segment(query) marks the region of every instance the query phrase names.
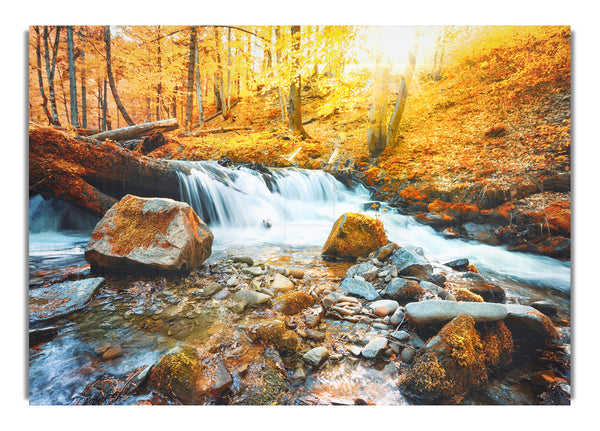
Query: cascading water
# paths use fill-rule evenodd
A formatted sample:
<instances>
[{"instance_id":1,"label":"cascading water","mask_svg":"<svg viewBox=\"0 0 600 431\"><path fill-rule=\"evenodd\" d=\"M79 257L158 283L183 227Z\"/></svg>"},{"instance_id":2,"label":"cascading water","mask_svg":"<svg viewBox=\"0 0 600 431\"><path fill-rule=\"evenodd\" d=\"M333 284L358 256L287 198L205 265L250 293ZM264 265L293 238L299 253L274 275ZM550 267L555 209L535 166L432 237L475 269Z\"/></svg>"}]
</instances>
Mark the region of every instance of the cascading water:
<instances>
[{"instance_id":1,"label":"cascading water","mask_svg":"<svg viewBox=\"0 0 600 431\"><path fill-rule=\"evenodd\" d=\"M293 255L293 262L307 267L322 265L320 253L334 222L345 212L362 212L381 218L390 239L403 247L423 249L424 255L435 265L466 256L488 280L505 288L510 301L546 299L557 305L563 315L569 316L570 263L545 257L507 251L506 247L486 245L478 242L444 238L433 230L383 204L375 212L368 191L361 184L349 189L326 172L297 169L266 169L258 171L242 167L228 168L213 162L172 162L180 165L181 200L188 202L210 227L215 237L211 261L230 255L251 255L255 261L278 262ZM30 350L29 369L29 395L31 404L72 404L88 385L107 374L123 377L132 369L150 365L173 346L190 338L205 339L220 311L217 305L204 304L202 311L177 319L170 317L174 310L185 307L189 291L177 292L178 286L169 285L156 289L146 282L115 278L105 285L86 311L61 321L58 337ZM82 251L98 219L85 216L68 204L56 201L45 201L38 195L29 200L29 251L30 285L33 289L45 282L44 273L59 272L67 267L86 265ZM341 386L354 389L363 385L366 396L384 404L407 403L395 388L397 371L389 370L382 373L359 364L333 369L320 380L306 379L305 390L325 396L339 393ZM117 342L123 352L117 359L106 361L99 357L100 346L108 341ZM132 403L141 398L131 397L126 402ZM188 333L190 321L194 332Z\"/></svg>"},{"instance_id":2,"label":"cascading water","mask_svg":"<svg viewBox=\"0 0 600 431\"><path fill-rule=\"evenodd\" d=\"M445 238L430 227L418 223L411 217L399 214L393 209L384 204L376 211L370 208L369 192L359 184L350 190L326 172L295 169L270 169L264 172L241 168L235 169L223 167L213 162L181 162L189 171L182 169L180 174L182 200L187 201L215 232L216 250L225 251L228 246L239 246L260 248L266 245L279 245L287 247L322 247L333 224L340 215L347 211L362 212L381 218L391 241L405 247L422 248L428 258L442 263L457 258L466 257L476 265L483 274L494 279L506 279L542 287L568 292L570 288L570 263L546 257L508 251L506 247L488 245L472 241Z\"/></svg>"}]
</instances>

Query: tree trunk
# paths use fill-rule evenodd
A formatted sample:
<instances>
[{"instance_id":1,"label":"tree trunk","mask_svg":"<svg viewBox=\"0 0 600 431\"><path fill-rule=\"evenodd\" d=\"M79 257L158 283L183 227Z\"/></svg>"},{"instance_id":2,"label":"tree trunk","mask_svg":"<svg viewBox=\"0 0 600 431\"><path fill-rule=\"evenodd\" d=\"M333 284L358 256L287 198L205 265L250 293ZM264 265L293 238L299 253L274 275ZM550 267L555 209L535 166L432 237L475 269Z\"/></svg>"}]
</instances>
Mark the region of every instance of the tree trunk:
<instances>
[{"instance_id":1,"label":"tree trunk","mask_svg":"<svg viewBox=\"0 0 600 431\"><path fill-rule=\"evenodd\" d=\"M110 130L108 120L107 99L107 80L105 77L103 84L103 92L102 111L102 115L103 123L102 130L107 131L105 130Z\"/></svg>"},{"instance_id":2,"label":"tree trunk","mask_svg":"<svg viewBox=\"0 0 600 431\"><path fill-rule=\"evenodd\" d=\"M294 75L290 86L288 115L289 113L289 127L293 134L299 135L304 139L311 138L304 129L302 124L301 103L301 74L299 70L300 33L300 26L291 26L292 46L293 55L292 60L292 67Z\"/></svg>"},{"instance_id":3,"label":"tree trunk","mask_svg":"<svg viewBox=\"0 0 600 431\"><path fill-rule=\"evenodd\" d=\"M176 118L164 120L149 123L145 123L104 132L89 136L90 139L101 140L109 139L113 141L119 141L136 138L141 136L145 136L157 131L165 132L177 129L179 126Z\"/></svg>"},{"instance_id":4,"label":"tree trunk","mask_svg":"<svg viewBox=\"0 0 600 431\"><path fill-rule=\"evenodd\" d=\"M373 99L369 117L369 125L367 133L367 144L370 157L375 157L379 156L386 146L386 127L385 123L386 119L387 101L387 82L389 73L389 69L382 61L382 54L377 54L376 61L373 88Z\"/></svg>"},{"instance_id":5,"label":"tree trunk","mask_svg":"<svg viewBox=\"0 0 600 431\"><path fill-rule=\"evenodd\" d=\"M214 27L215 42L216 46L217 66L217 71L218 71L216 80L218 92L218 98L220 103L217 104L217 111L220 106L224 119L228 119L229 115L229 108L227 105L227 101L225 97L225 92L223 75L223 69L221 61L221 57L220 53L221 49L220 36L217 28Z\"/></svg>"},{"instance_id":6,"label":"tree trunk","mask_svg":"<svg viewBox=\"0 0 600 431\"><path fill-rule=\"evenodd\" d=\"M85 55L85 50L84 52L85 44L85 29L82 29L81 38L81 43L82 47L81 54L81 61L82 65L81 76L81 99L82 123L81 125L83 129L87 128L87 111L86 88L86 78Z\"/></svg>"},{"instance_id":7,"label":"tree trunk","mask_svg":"<svg viewBox=\"0 0 600 431\"><path fill-rule=\"evenodd\" d=\"M48 119L50 125L52 123L52 116L48 108L48 100L45 94L43 82L42 72L41 57L41 36L40 31L38 26L34 27L37 36L36 39L36 50L37 70L39 86L40 94L42 98L42 107L45 114Z\"/></svg>"},{"instance_id":8,"label":"tree trunk","mask_svg":"<svg viewBox=\"0 0 600 431\"><path fill-rule=\"evenodd\" d=\"M113 143L96 141L88 138L77 138L51 128L30 123L29 130L29 193L39 193L45 198L57 198L71 203L101 218L109 208L126 194L132 194L145 197L165 197L179 200L179 190L178 169L167 161L154 159L120 148Z\"/></svg>"},{"instance_id":9,"label":"tree trunk","mask_svg":"<svg viewBox=\"0 0 600 431\"><path fill-rule=\"evenodd\" d=\"M70 103L71 119L71 123L73 127L78 128L79 126L78 118L77 91L76 77L75 66L74 53L73 30L73 26L67 26L67 34L68 56L69 72L70 94Z\"/></svg>"},{"instance_id":10,"label":"tree trunk","mask_svg":"<svg viewBox=\"0 0 600 431\"><path fill-rule=\"evenodd\" d=\"M186 109L185 129L188 130L190 129L192 122L193 100L194 79L195 61L196 56L195 52L197 45L197 33L196 29L193 25L190 29L190 39L189 58L188 67L187 86Z\"/></svg>"},{"instance_id":11,"label":"tree trunk","mask_svg":"<svg viewBox=\"0 0 600 431\"><path fill-rule=\"evenodd\" d=\"M416 58L418 47L417 41L416 40L408 54L408 60L403 77L402 76L401 86L397 101L389 123L387 134L387 145L392 146L396 144L398 137L398 130L408 94L408 89L412 80L416 62Z\"/></svg>"},{"instance_id":12,"label":"tree trunk","mask_svg":"<svg viewBox=\"0 0 600 431\"><path fill-rule=\"evenodd\" d=\"M112 70L111 57L111 43L110 26L105 26L105 42L106 60L109 83L113 97L118 109L129 126L133 126L135 124L128 114L121 102L117 92L116 86Z\"/></svg>"},{"instance_id":13,"label":"tree trunk","mask_svg":"<svg viewBox=\"0 0 600 431\"><path fill-rule=\"evenodd\" d=\"M49 43L50 31L48 27L44 25L44 31L45 63L48 82L49 96L50 101L52 118L51 120L51 124L57 126L61 126L58 117L56 102L56 97L54 83L54 78L57 54L61 27L59 26L56 27L55 40L52 50L52 61L50 64L50 52Z\"/></svg>"},{"instance_id":14,"label":"tree trunk","mask_svg":"<svg viewBox=\"0 0 600 431\"><path fill-rule=\"evenodd\" d=\"M198 124L202 127L204 124L204 119L203 106L202 93L201 82L200 69L198 61L199 61L198 46L198 38L196 39L195 60L196 87L197 103L198 101L199 119Z\"/></svg>"}]
</instances>

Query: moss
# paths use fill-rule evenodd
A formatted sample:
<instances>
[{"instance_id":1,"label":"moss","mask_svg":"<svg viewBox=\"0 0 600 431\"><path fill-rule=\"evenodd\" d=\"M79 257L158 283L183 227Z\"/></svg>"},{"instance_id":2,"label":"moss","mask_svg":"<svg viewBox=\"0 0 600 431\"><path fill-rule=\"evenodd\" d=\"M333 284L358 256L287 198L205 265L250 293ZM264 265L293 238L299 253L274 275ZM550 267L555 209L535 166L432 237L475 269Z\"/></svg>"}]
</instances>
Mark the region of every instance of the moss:
<instances>
[{"instance_id":1,"label":"moss","mask_svg":"<svg viewBox=\"0 0 600 431\"><path fill-rule=\"evenodd\" d=\"M105 230L94 233L93 238L97 240L106 234L112 246L111 253L120 256L125 256L136 248L148 248L152 246L168 247L169 243L160 237L166 235L170 223L177 214L177 208L171 207L167 210L150 211L144 212L143 208L144 202L135 196L128 195L115 206L116 214L110 223L105 224Z\"/></svg>"},{"instance_id":2,"label":"moss","mask_svg":"<svg viewBox=\"0 0 600 431\"><path fill-rule=\"evenodd\" d=\"M471 302L484 302L483 298L479 295L475 294L468 290L463 288L458 288L454 293L455 296L458 301Z\"/></svg>"},{"instance_id":3,"label":"moss","mask_svg":"<svg viewBox=\"0 0 600 431\"><path fill-rule=\"evenodd\" d=\"M177 347L163 356L157 365L152 368L149 378L149 386L169 397L176 398L184 402L194 402L196 397L195 384L196 378L200 371L200 366L196 350L192 346L186 345Z\"/></svg>"},{"instance_id":4,"label":"moss","mask_svg":"<svg viewBox=\"0 0 600 431\"><path fill-rule=\"evenodd\" d=\"M287 315L291 315L299 313L302 310L314 304L315 302L315 298L308 294L302 291L296 291L291 293L282 295L278 298L281 304L281 312Z\"/></svg>"},{"instance_id":5,"label":"moss","mask_svg":"<svg viewBox=\"0 0 600 431\"><path fill-rule=\"evenodd\" d=\"M356 213L345 213L335 223L323 249L323 255L334 257L354 259L358 257L363 257L385 245L388 241L383 224L380 220L364 215Z\"/></svg>"},{"instance_id":6,"label":"moss","mask_svg":"<svg viewBox=\"0 0 600 431\"><path fill-rule=\"evenodd\" d=\"M274 321L265 323L258 326L255 335L255 340L259 340L274 345L281 354L292 354L297 350L299 343L299 339L295 332L287 329L282 321L276 320Z\"/></svg>"},{"instance_id":7,"label":"moss","mask_svg":"<svg viewBox=\"0 0 600 431\"><path fill-rule=\"evenodd\" d=\"M259 376L257 384L246 389L246 395L244 398L243 404L250 405L277 405L280 394L286 390L287 386L285 378L280 371L277 370L273 363L269 360L268 360L263 371Z\"/></svg>"},{"instance_id":8,"label":"moss","mask_svg":"<svg viewBox=\"0 0 600 431\"><path fill-rule=\"evenodd\" d=\"M542 229L546 228L559 233L566 234L570 234L570 216L571 212L570 207L570 202L566 201L559 201L553 203L542 211L527 213L535 222L541 224Z\"/></svg>"},{"instance_id":9,"label":"moss","mask_svg":"<svg viewBox=\"0 0 600 431\"><path fill-rule=\"evenodd\" d=\"M419 356L410 372L402 376L400 380L400 387L409 392L416 395L420 398L431 399L437 399L439 395L447 392L450 384L446 376L445 370L434 353L430 351L426 351L423 355Z\"/></svg>"}]
</instances>

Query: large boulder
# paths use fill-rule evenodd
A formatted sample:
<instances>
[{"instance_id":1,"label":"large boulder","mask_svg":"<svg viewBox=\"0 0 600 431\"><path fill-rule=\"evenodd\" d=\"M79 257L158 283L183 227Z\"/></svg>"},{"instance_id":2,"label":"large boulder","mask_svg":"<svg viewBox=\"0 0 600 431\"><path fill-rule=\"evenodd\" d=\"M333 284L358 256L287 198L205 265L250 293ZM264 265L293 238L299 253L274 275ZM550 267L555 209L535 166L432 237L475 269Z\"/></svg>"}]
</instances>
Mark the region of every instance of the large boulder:
<instances>
[{"instance_id":1,"label":"large boulder","mask_svg":"<svg viewBox=\"0 0 600 431\"><path fill-rule=\"evenodd\" d=\"M85 249L85 257L94 269L130 270L135 269L151 269L167 271L188 271L200 265L212 252L213 235L209 229L188 204L164 198L142 198L131 195L127 195L107 211L103 218L97 224Z\"/></svg>"},{"instance_id":2,"label":"large boulder","mask_svg":"<svg viewBox=\"0 0 600 431\"><path fill-rule=\"evenodd\" d=\"M513 344L511 334L502 321L476 324L472 316L460 315L444 326L437 335L428 340L422 348L409 369L400 379L400 387L406 394L428 402L445 403L459 403L469 391L482 385L487 382L490 371L506 367L512 362Z\"/></svg>"},{"instance_id":3,"label":"large boulder","mask_svg":"<svg viewBox=\"0 0 600 431\"><path fill-rule=\"evenodd\" d=\"M336 221L324 246L322 253L324 257L336 258L346 260L354 260L359 257L365 257L387 244L388 240L385 232L383 223L379 220L365 215L354 213L345 213Z\"/></svg>"}]
</instances>

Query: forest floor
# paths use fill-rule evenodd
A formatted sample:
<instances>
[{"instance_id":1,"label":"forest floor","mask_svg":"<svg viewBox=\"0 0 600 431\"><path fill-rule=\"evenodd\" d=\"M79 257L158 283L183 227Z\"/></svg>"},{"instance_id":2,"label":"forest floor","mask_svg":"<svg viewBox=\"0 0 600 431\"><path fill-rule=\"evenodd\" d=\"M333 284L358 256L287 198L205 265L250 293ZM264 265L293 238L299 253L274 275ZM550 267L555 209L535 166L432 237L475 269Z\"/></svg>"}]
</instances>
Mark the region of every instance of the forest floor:
<instances>
[{"instance_id":1,"label":"forest floor","mask_svg":"<svg viewBox=\"0 0 600 431\"><path fill-rule=\"evenodd\" d=\"M368 158L367 133L371 94L368 74L357 75L350 90L333 107L330 99L336 80L306 81L303 90L303 117L310 140L303 140L291 135L282 121L277 89L239 100L226 122L221 115L204 128L232 127L249 129L209 134L203 137L181 137L177 131L168 133L169 144L155 151L151 156L190 160L215 160L230 158L234 164L252 162L275 166L296 166L312 169L327 169L339 175L341 170L351 171L353 177L374 188L376 197L405 208L440 230L456 222L474 221L503 226L504 232L495 231L495 239L526 251L565 257L570 249L570 130L571 126L570 63L563 58L569 42L567 35L557 33L544 40L490 51L467 59L445 70L440 80L417 69L401 123L399 141L376 159ZM392 77L388 111L392 111L399 87L400 77ZM537 63L523 67L519 63L524 54L537 56ZM551 250L542 250L541 240L554 240ZM327 164L337 147L337 159ZM540 226L536 235L531 233L533 225Z\"/></svg>"}]
</instances>

